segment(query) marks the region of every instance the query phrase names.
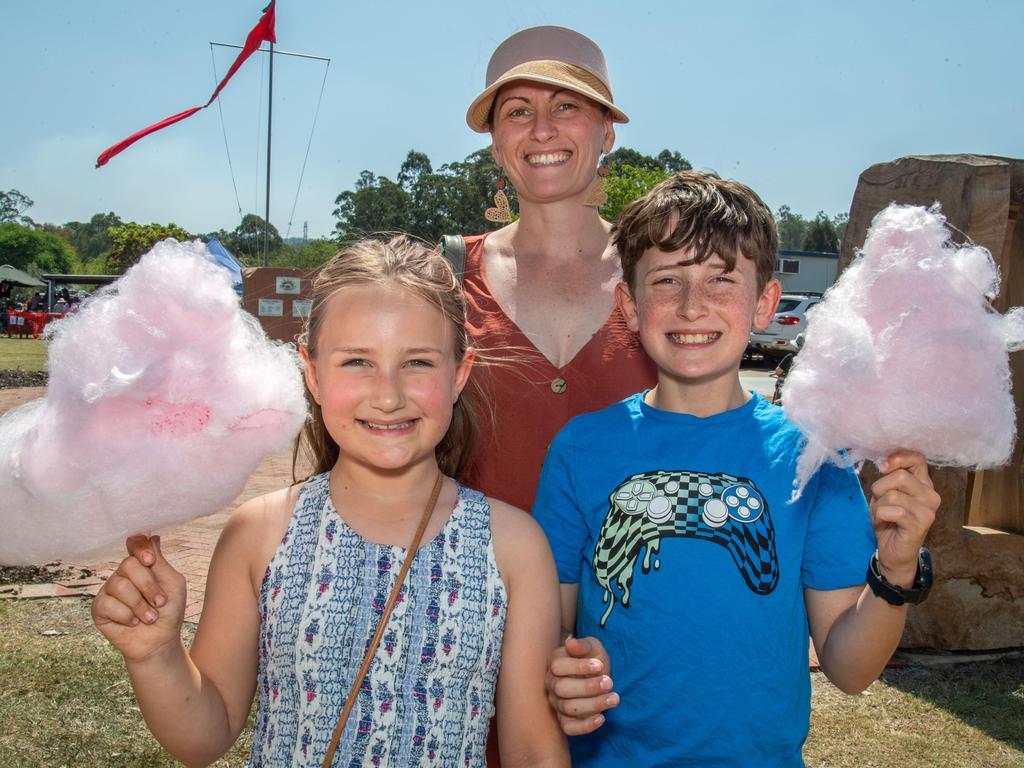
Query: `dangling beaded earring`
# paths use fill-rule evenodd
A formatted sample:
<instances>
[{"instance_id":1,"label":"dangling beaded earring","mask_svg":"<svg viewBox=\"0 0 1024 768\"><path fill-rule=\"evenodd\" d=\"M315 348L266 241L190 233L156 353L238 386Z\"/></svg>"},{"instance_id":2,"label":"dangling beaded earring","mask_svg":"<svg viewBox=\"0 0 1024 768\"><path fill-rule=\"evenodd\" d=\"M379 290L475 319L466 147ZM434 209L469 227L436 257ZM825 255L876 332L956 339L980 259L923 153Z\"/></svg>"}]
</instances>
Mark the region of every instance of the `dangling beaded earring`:
<instances>
[{"instance_id":1,"label":"dangling beaded earring","mask_svg":"<svg viewBox=\"0 0 1024 768\"><path fill-rule=\"evenodd\" d=\"M495 207L490 207L486 209L484 215L486 220L499 223L508 223L513 221L510 209L509 199L504 190L506 185L505 179L499 175L495 183L496 191L493 197L495 203Z\"/></svg>"},{"instance_id":2,"label":"dangling beaded earring","mask_svg":"<svg viewBox=\"0 0 1024 768\"><path fill-rule=\"evenodd\" d=\"M606 180L610 172L602 159L597 169L595 179L588 188L586 196L584 200L583 205L591 207L600 208L607 202L608 198L606 187Z\"/></svg>"}]
</instances>

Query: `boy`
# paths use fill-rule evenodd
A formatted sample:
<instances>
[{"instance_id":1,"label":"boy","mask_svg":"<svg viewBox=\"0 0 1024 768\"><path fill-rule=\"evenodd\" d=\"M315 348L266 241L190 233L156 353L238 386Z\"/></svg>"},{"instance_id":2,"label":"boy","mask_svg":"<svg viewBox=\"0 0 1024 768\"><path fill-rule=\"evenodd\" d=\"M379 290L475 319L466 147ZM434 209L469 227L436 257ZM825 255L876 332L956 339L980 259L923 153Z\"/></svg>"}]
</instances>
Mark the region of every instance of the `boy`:
<instances>
[{"instance_id":1,"label":"boy","mask_svg":"<svg viewBox=\"0 0 1024 768\"><path fill-rule=\"evenodd\" d=\"M687 172L674 175L623 211L614 235L624 269L616 301L658 368L658 386L599 412L575 418L555 437L544 466L534 511L552 543L562 585L563 630L587 639L570 641L551 659L549 694L567 734L585 734L571 740L574 766L799 766L809 723L808 629L814 640L822 670L844 692L862 691L878 676L901 637L906 608L895 603L918 601L929 585L930 563L919 551L938 505L922 455L901 451L887 458L869 509L854 473L826 464L811 481L799 500L790 502L801 436L778 408L743 390L737 374L751 327L765 328L775 312L781 289L772 276L778 237L770 211L749 187L708 174ZM864 586L869 561L877 577Z\"/></svg>"}]
</instances>

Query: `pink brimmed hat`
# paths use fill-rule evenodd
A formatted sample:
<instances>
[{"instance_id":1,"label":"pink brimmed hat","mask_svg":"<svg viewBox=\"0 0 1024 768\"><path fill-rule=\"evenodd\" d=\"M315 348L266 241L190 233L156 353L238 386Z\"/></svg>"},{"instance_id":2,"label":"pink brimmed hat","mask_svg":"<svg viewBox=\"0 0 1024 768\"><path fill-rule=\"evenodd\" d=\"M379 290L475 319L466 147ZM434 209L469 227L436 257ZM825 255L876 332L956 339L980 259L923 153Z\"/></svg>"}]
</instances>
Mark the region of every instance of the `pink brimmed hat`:
<instances>
[{"instance_id":1,"label":"pink brimmed hat","mask_svg":"<svg viewBox=\"0 0 1024 768\"><path fill-rule=\"evenodd\" d=\"M523 30L514 34L499 45L489 61L486 76L486 87L469 107L466 118L469 126L476 132L485 133L489 131L488 116L496 93L501 86L514 80L524 80L562 87L580 94L609 109L614 122L626 123L630 118L614 104L605 60L599 47L587 37L570 29L554 26L542 26Z\"/></svg>"}]
</instances>

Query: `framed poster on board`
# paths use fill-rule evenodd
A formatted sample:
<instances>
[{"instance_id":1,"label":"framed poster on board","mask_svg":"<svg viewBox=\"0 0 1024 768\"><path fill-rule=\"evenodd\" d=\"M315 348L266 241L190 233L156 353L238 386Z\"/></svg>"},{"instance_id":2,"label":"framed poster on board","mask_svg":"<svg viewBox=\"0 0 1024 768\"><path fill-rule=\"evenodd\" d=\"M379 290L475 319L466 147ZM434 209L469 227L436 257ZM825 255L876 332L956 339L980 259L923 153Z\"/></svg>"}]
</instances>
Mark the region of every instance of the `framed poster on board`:
<instances>
[{"instance_id":1,"label":"framed poster on board","mask_svg":"<svg viewBox=\"0 0 1024 768\"><path fill-rule=\"evenodd\" d=\"M299 295L301 287L301 278L290 276L278 276L276 279L276 294Z\"/></svg>"},{"instance_id":2,"label":"framed poster on board","mask_svg":"<svg viewBox=\"0 0 1024 768\"><path fill-rule=\"evenodd\" d=\"M258 306L258 315L262 317L283 317L284 304L283 300L277 299L259 299Z\"/></svg>"}]
</instances>

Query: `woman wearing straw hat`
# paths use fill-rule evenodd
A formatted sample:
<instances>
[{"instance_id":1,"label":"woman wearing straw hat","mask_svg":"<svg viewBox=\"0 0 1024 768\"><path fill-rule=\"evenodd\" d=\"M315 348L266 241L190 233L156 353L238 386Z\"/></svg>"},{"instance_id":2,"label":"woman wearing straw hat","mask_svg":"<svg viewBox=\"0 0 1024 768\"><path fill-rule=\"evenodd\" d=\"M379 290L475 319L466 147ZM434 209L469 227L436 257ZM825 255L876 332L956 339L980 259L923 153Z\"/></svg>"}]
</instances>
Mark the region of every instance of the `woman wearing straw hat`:
<instances>
[{"instance_id":1,"label":"woman wearing straw hat","mask_svg":"<svg viewBox=\"0 0 1024 768\"><path fill-rule=\"evenodd\" d=\"M483 349L513 348L514 365L490 367L483 372L493 405L493 429L486 430L468 483L525 510L530 508L549 440L574 415L604 407L648 386L656 380L653 367L615 307L614 288L620 277L619 256L609 241L611 225L599 217L604 181L598 162L614 145L616 123L626 123L627 116L614 103L603 53L593 41L570 29L548 26L522 30L500 44L489 61L485 88L469 107L466 120L474 131L491 134L493 156L500 169L494 207L487 211L487 219L509 223L486 235L465 238L465 284L469 306L469 321L476 343ZM518 219L513 221L504 190L507 179L518 197Z\"/></svg>"}]
</instances>

